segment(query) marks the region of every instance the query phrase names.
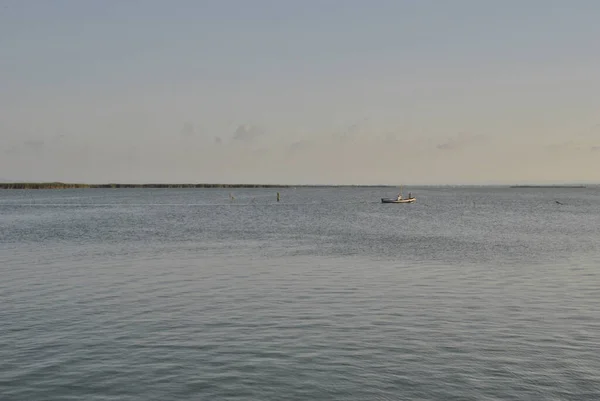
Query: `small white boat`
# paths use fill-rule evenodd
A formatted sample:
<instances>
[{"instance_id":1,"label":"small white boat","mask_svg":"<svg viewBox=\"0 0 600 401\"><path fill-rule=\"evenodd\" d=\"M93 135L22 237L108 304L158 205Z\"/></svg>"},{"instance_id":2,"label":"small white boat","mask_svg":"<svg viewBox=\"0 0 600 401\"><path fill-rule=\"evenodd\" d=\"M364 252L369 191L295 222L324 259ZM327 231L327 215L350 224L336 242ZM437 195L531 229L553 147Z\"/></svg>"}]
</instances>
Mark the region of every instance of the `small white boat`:
<instances>
[{"instance_id":1,"label":"small white boat","mask_svg":"<svg viewBox=\"0 0 600 401\"><path fill-rule=\"evenodd\" d=\"M410 193L408 198L403 198L402 195L401 186L400 188L400 192L396 198L381 198L381 202L384 203L414 203L417 199L411 195Z\"/></svg>"},{"instance_id":2,"label":"small white boat","mask_svg":"<svg viewBox=\"0 0 600 401\"><path fill-rule=\"evenodd\" d=\"M381 202L384 203L412 203L416 201L416 198L412 197L412 198L401 199L395 198L381 198Z\"/></svg>"}]
</instances>

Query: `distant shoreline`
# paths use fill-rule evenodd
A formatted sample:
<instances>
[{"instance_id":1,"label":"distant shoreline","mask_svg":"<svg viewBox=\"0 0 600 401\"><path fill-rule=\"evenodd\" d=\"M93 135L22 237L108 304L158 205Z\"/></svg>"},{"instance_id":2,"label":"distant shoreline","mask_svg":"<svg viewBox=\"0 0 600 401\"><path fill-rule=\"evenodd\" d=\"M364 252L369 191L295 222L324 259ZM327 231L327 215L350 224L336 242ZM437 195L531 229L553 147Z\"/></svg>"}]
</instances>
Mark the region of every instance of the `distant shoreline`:
<instances>
[{"instance_id":1,"label":"distant shoreline","mask_svg":"<svg viewBox=\"0 0 600 401\"><path fill-rule=\"evenodd\" d=\"M22 190L29 189L125 189L129 188L152 189L209 189L213 188L218 189L235 189L270 188L276 189L293 188L397 188L401 185L394 185L378 184L374 185L350 184L325 184L321 185L313 184L301 184L297 185L289 184L241 184L209 183L183 183L179 184L173 183L156 183L138 184L116 183L94 184L51 182L10 182L8 183L0 183L0 190L5 189L18 189ZM403 185L403 187L442 187L446 188L451 187L482 187L505 188L524 189L531 188L538 189L542 188L563 189L576 189L587 188L587 186L579 184L567 185L500 185L496 184L484 185Z\"/></svg>"},{"instance_id":2,"label":"distant shoreline","mask_svg":"<svg viewBox=\"0 0 600 401\"><path fill-rule=\"evenodd\" d=\"M18 182L12 183L0 183L0 189L112 189L135 188L158 188L171 188L175 189L190 188L280 188L293 188L297 187L310 188L347 187L398 187L389 185L296 185L274 184L212 184L208 183L186 184L126 184L122 183L96 184L65 183L59 182L37 183Z\"/></svg>"},{"instance_id":3,"label":"distant shoreline","mask_svg":"<svg viewBox=\"0 0 600 401\"><path fill-rule=\"evenodd\" d=\"M514 186L510 186L510 188L570 188L577 189L586 188L586 186L584 185L512 185Z\"/></svg>"}]
</instances>

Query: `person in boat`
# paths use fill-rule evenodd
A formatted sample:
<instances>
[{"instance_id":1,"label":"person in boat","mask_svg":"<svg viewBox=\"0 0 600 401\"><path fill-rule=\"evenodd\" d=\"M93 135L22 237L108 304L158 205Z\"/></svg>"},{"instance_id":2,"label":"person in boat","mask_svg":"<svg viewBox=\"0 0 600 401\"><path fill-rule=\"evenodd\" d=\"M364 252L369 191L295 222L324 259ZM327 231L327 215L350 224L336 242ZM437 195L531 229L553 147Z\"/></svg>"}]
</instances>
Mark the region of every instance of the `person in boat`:
<instances>
[{"instance_id":1,"label":"person in boat","mask_svg":"<svg viewBox=\"0 0 600 401\"><path fill-rule=\"evenodd\" d=\"M398 202L399 201L402 200L402 196L400 192L397 197Z\"/></svg>"},{"instance_id":2,"label":"person in boat","mask_svg":"<svg viewBox=\"0 0 600 401\"><path fill-rule=\"evenodd\" d=\"M409 191L408 198L408 199L412 199L412 195Z\"/></svg>"}]
</instances>

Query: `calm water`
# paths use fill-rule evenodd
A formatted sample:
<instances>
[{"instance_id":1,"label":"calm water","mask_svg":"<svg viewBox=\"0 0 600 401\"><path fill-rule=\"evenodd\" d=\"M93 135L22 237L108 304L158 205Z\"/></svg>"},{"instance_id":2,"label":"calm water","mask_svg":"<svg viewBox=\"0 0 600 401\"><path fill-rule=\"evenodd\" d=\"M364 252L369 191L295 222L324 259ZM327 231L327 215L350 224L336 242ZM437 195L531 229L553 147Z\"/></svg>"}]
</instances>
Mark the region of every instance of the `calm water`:
<instances>
[{"instance_id":1,"label":"calm water","mask_svg":"<svg viewBox=\"0 0 600 401\"><path fill-rule=\"evenodd\" d=\"M281 189L281 203L275 203L275 190L85 190L0 192L0 400L582 400L600 400L600 189L411 188L418 198L414 205L382 205L378 198L395 195L390 189L300 189Z\"/></svg>"}]
</instances>

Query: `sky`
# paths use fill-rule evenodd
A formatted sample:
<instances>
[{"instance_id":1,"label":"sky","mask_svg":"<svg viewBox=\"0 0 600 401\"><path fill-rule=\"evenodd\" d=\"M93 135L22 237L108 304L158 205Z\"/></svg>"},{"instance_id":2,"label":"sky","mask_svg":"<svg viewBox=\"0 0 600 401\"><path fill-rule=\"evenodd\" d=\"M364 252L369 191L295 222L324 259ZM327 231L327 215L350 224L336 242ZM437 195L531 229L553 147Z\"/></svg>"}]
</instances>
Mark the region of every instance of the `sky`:
<instances>
[{"instance_id":1,"label":"sky","mask_svg":"<svg viewBox=\"0 0 600 401\"><path fill-rule=\"evenodd\" d=\"M35 181L154 183L407 184L600 183L600 2L593 0L452 0L213 0L0 0L0 180Z\"/></svg>"}]
</instances>

